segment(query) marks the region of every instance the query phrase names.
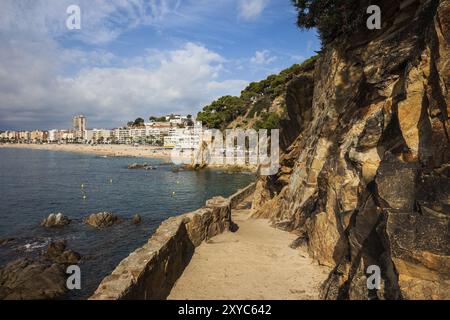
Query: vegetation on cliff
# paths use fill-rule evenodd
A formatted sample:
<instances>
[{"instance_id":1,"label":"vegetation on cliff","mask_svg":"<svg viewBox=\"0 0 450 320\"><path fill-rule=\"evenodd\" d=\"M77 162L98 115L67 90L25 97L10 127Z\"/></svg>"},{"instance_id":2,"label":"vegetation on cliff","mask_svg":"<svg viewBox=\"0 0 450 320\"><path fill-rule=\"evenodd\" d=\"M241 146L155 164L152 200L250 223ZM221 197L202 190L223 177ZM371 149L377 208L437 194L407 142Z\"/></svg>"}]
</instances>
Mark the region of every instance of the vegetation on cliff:
<instances>
[{"instance_id":1,"label":"vegetation on cliff","mask_svg":"<svg viewBox=\"0 0 450 320\"><path fill-rule=\"evenodd\" d=\"M326 44L341 36L352 34L361 28L365 23L366 8L374 1L364 0L293 0L293 5L297 8L298 14L297 25L303 29L308 29L317 28L323 43Z\"/></svg>"},{"instance_id":2,"label":"vegetation on cliff","mask_svg":"<svg viewBox=\"0 0 450 320\"><path fill-rule=\"evenodd\" d=\"M204 107L202 111L198 113L197 120L200 121L209 128L222 129L226 128L239 117L243 117L242 122L242 126L248 124L249 120L254 119L250 126L256 129L271 129L278 128L280 121L285 113L285 107L275 111L271 110L272 103L276 98L285 94L288 83L298 75L302 73L313 69L317 57L312 57L301 64L295 64L275 75L271 75L264 80L250 83L241 93L240 97L232 96L224 96Z\"/></svg>"}]
</instances>

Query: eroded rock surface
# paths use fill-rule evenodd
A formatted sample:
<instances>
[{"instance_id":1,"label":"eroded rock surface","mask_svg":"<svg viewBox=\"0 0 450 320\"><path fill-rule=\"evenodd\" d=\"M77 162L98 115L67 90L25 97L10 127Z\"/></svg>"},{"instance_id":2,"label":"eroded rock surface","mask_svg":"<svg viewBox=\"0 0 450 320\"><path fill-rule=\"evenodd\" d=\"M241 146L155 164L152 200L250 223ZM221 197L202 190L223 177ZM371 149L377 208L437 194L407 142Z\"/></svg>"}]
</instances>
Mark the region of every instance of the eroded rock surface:
<instances>
[{"instance_id":1,"label":"eroded rock surface","mask_svg":"<svg viewBox=\"0 0 450 320\"><path fill-rule=\"evenodd\" d=\"M110 227L116 224L121 222L121 221L118 216L114 215L113 213L105 212L101 212L99 213L94 213L90 215L85 219L85 223L91 226L99 229L101 228L105 228Z\"/></svg>"},{"instance_id":2,"label":"eroded rock surface","mask_svg":"<svg viewBox=\"0 0 450 320\"><path fill-rule=\"evenodd\" d=\"M132 218L132 219L131 223L135 225L137 225L141 223L142 221L142 219L140 215L139 214L135 214Z\"/></svg>"},{"instance_id":3,"label":"eroded rock surface","mask_svg":"<svg viewBox=\"0 0 450 320\"><path fill-rule=\"evenodd\" d=\"M5 267L0 270L0 299L20 300L23 299L53 299L64 294L67 290L65 284L66 279L63 268L56 264L45 263L41 261L34 261L30 259L20 259L10 263Z\"/></svg>"},{"instance_id":4,"label":"eroded rock surface","mask_svg":"<svg viewBox=\"0 0 450 320\"><path fill-rule=\"evenodd\" d=\"M58 241L50 244L46 252L40 257L36 259L24 258L13 261L0 269L0 299L13 300L29 300L52 299L58 298L62 296L67 292L66 281L67 275L65 272L68 265L75 264L82 258L79 254L71 250L66 250L66 243L63 241Z\"/></svg>"},{"instance_id":5,"label":"eroded rock surface","mask_svg":"<svg viewBox=\"0 0 450 320\"><path fill-rule=\"evenodd\" d=\"M41 226L46 227L54 227L63 226L67 225L71 223L71 220L67 217L61 213L56 213L58 214L51 213L47 218L42 221Z\"/></svg>"},{"instance_id":6,"label":"eroded rock surface","mask_svg":"<svg viewBox=\"0 0 450 320\"><path fill-rule=\"evenodd\" d=\"M66 241L57 241L49 244L49 246L43 257L48 260L60 264L67 265L76 264L81 259L81 255L74 251L66 248Z\"/></svg>"},{"instance_id":7,"label":"eroded rock surface","mask_svg":"<svg viewBox=\"0 0 450 320\"><path fill-rule=\"evenodd\" d=\"M253 206L254 216L271 218L274 223L297 233L313 258L333 269L322 289L322 299L450 299L450 141L449 100L448 89L450 85L450 1L427 0L423 1L380 1L383 11L383 29L369 33L365 30L352 38L352 44L337 40L324 49L315 65L313 99L300 98L310 91L309 85L300 79L292 87L287 102L290 121L282 127L290 125L300 130L298 135L283 151L280 171L276 176L259 178ZM378 290L369 290L366 285L366 270L369 265L378 265L382 272L382 287ZM281 141L289 141L295 129L287 131Z\"/></svg>"},{"instance_id":8,"label":"eroded rock surface","mask_svg":"<svg viewBox=\"0 0 450 320\"><path fill-rule=\"evenodd\" d=\"M139 169L150 170L154 170L157 168L153 166L148 164L149 163L132 163L128 165L128 169L134 170Z\"/></svg>"}]
</instances>

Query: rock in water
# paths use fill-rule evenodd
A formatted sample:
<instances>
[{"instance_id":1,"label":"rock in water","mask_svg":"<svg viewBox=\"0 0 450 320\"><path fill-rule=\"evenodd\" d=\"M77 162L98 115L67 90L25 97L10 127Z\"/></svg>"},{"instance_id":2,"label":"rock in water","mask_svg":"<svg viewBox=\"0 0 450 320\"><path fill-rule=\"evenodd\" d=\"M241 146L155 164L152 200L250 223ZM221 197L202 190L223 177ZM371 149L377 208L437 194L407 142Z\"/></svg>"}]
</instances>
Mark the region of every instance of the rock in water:
<instances>
[{"instance_id":1,"label":"rock in water","mask_svg":"<svg viewBox=\"0 0 450 320\"><path fill-rule=\"evenodd\" d=\"M140 215L138 214L137 214L133 216L132 220L132 224L136 225L141 223L142 221L142 219Z\"/></svg>"},{"instance_id":2,"label":"rock in water","mask_svg":"<svg viewBox=\"0 0 450 320\"><path fill-rule=\"evenodd\" d=\"M46 252L39 258L35 260L27 258L19 259L9 263L4 268L0 269L0 299L15 300L29 300L52 299L59 298L67 292L66 281L67 275L65 272L67 266L78 263L81 258L79 254L71 250L66 250L66 241L58 241L50 244Z\"/></svg>"},{"instance_id":3,"label":"rock in water","mask_svg":"<svg viewBox=\"0 0 450 320\"><path fill-rule=\"evenodd\" d=\"M0 270L0 299L13 300L23 300L53 299L65 294L67 290L66 285L66 278L65 269L60 265L48 262L40 261L34 261L30 259L20 259L10 263Z\"/></svg>"},{"instance_id":4,"label":"rock in water","mask_svg":"<svg viewBox=\"0 0 450 320\"><path fill-rule=\"evenodd\" d=\"M133 163L128 165L128 169L136 169L140 168L139 164L137 163Z\"/></svg>"},{"instance_id":5,"label":"rock in water","mask_svg":"<svg viewBox=\"0 0 450 320\"><path fill-rule=\"evenodd\" d=\"M16 238L7 238L5 239L0 239L0 246L6 245L16 240L14 239Z\"/></svg>"},{"instance_id":6,"label":"rock in water","mask_svg":"<svg viewBox=\"0 0 450 320\"><path fill-rule=\"evenodd\" d=\"M99 212L101 213L92 214L85 219L85 223L92 226L96 228L104 228L109 227L120 222L120 219L115 215L111 213L107 212Z\"/></svg>"},{"instance_id":7,"label":"rock in water","mask_svg":"<svg viewBox=\"0 0 450 320\"><path fill-rule=\"evenodd\" d=\"M152 166L147 163L133 163L128 165L128 169L138 169L151 170L155 170L156 168Z\"/></svg>"},{"instance_id":8,"label":"rock in water","mask_svg":"<svg viewBox=\"0 0 450 320\"><path fill-rule=\"evenodd\" d=\"M81 255L76 252L72 250L66 250L66 243L63 239L62 241L51 242L46 252L43 257L55 263L67 265L77 264L81 258Z\"/></svg>"},{"instance_id":9,"label":"rock in water","mask_svg":"<svg viewBox=\"0 0 450 320\"><path fill-rule=\"evenodd\" d=\"M61 213L56 213L58 214L51 213L47 218L42 221L41 226L46 227L51 227L64 226L70 224L71 220Z\"/></svg>"}]
</instances>

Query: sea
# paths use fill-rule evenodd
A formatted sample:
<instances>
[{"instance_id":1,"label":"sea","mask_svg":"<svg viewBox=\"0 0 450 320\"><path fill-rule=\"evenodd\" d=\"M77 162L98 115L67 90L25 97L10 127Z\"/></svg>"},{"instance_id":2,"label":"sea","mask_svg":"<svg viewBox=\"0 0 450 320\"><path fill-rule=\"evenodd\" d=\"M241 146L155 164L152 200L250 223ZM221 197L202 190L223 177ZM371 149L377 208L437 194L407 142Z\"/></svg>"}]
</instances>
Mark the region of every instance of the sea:
<instances>
[{"instance_id":1,"label":"sea","mask_svg":"<svg viewBox=\"0 0 450 320\"><path fill-rule=\"evenodd\" d=\"M71 290L65 299L86 299L93 293L103 278L112 272L117 264L133 251L147 242L162 221L170 217L198 209L209 199L214 196L222 196L227 197L255 180L254 175L245 173L229 173L219 170L177 171L172 164L158 159L145 159L121 157L105 157L87 154L38 150L0 148L0 239L14 238L8 244L0 246L0 267L18 258L27 257L35 258L45 251L50 242L58 240L66 240L68 248L81 254L82 259L79 265L81 270L81 290ZM83 223L83 219L90 214L104 211L111 212L122 218L124 222L109 228L98 230ZM55 228L44 228L39 225L49 214L59 212L67 216L73 221L69 226ZM154 170L128 170L129 163L144 163L154 166ZM138 225L131 225L130 220L136 213L142 217L142 223Z\"/></svg>"}]
</instances>

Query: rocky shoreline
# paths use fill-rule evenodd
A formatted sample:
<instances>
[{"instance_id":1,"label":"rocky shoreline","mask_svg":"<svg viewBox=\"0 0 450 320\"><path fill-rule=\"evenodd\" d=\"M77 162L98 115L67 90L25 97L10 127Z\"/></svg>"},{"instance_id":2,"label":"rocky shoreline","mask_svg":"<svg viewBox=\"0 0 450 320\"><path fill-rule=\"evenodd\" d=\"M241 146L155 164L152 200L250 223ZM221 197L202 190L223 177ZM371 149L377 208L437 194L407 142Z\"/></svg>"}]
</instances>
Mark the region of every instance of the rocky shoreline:
<instances>
[{"instance_id":1,"label":"rocky shoreline","mask_svg":"<svg viewBox=\"0 0 450 320\"><path fill-rule=\"evenodd\" d=\"M30 258L21 258L9 263L4 267L0 269L0 300L27 300L54 299L59 298L68 292L66 281L67 278L66 269L69 265L77 264L83 258L78 253L66 248L66 241L58 241L50 243L46 251L34 259Z\"/></svg>"},{"instance_id":2,"label":"rocky shoreline","mask_svg":"<svg viewBox=\"0 0 450 320\"><path fill-rule=\"evenodd\" d=\"M0 269L0 300L23 300L56 299L63 298L68 291L66 281L69 275L66 271L68 266L73 265L77 265L82 260L82 256L78 253L68 248L66 240L57 240L49 243L46 250L39 253L34 257L21 257L8 263ZM110 212L92 213L81 222L95 229L100 229L109 228L126 220ZM63 228L75 222L62 213L52 213L41 222L41 227L46 229ZM129 221L131 225L139 225L142 221L140 214L135 214ZM9 245L13 244L17 240L14 238L0 239L0 246Z\"/></svg>"},{"instance_id":3,"label":"rocky shoreline","mask_svg":"<svg viewBox=\"0 0 450 320\"><path fill-rule=\"evenodd\" d=\"M65 299L69 292L66 282L70 276L67 272L69 266L78 264L89 257L83 257L78 253L68 248L66 240L56 240L49 243L47 247L36 255L18 258L8 263L0 269L0 300L30 300ZM108 228L127 222L131 225L138 225L142 223L142 218L139 214L135 214L130 218L124 218L109 212L92 213L81 220L74 220L59 211L51 214L41 222L40 228L46 229L50 232L58 228L66 228L73 224L82 223L92 227L92 231ZM201 239L223 231L225 226L216 226L216 220L212 221L208 220L200 223L213 223L214 227L202 231ZM222 207L222 197L217 197L207 201L206 207L211 209ZM13 238L0 239L0 245L11 245L17 240ZM226 207L233 205L239 200L237 196L232 197L226 203ZM199 223L196 217L194 217L195 223ZM168 219L175 221L177 217ZM228 223L227 228L232 227ZM196 240L198 242L203 240Z\"/></svg>"}]
</instances>

